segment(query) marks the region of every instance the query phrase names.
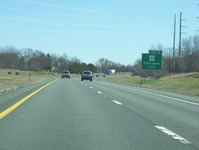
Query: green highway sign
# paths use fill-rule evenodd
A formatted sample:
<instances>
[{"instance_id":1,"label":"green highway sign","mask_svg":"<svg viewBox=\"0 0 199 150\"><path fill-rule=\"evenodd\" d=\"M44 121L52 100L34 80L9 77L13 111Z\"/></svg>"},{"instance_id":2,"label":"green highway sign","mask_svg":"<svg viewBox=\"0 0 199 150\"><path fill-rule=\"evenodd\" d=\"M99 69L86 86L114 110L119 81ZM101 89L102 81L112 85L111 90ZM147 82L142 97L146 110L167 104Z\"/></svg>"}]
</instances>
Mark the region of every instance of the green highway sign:
<instances>
[{"instance_id":1,"label":"green highway sign","mask_svg":"<svg viewBox=\"0 0 199 150\"><path fill-rule=\"evenodd\" d=\"M142 56L142 69L145 70L161 70L162 68L162 54L152 53L147 54L149 53L143 53Z\"/></svg>"},{"instance_id":2,"label":"green highway sign","mask_svg":"<svg viewBox=\"0 0 199 150\"><path fill-rule=\"evenodd\" d=\"M161 54L162 56L162 50L149 50L149 53L152 54Z\"/></svg>"}]
</instances>

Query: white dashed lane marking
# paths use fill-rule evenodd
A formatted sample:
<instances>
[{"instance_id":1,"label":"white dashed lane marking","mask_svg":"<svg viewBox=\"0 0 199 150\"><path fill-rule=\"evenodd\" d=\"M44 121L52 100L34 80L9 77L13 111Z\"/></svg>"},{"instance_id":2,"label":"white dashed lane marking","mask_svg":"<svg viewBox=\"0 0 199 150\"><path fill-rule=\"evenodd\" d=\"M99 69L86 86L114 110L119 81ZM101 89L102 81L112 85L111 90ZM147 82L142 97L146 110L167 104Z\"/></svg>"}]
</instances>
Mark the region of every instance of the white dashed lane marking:
<instances>
[{"instance_id":1,"label":"white dashed lane marking","mask_svg":"<svg viewBox=\"0 0 199 150\"><path fill-rule=\"evenodd\" d=\"M170 136L174 139L179 141L180 142L184 144L191 144L191 142L190 142L184 138L173 132L166 128L162 126L156 126L154 127L158 129L162 132ZM189 102L184 100L179 99L171 97L158 94L154 93L141 90L137 89L133 89L133 90L149 94L165 98L172 99L174 100L183 102L195 105L199 105L198 103ZM112 102L118 105L123 105L122 103L116 100L112 100ZM101 91L97 91L98 94L102 94L102 92ZM93 89L93 87L89 86L90 89ZM87 86L89 85L85 84L83 85ZM105 95L105 99L107 97L109 97Z\"/></svg>"},{"instance_id":2,"label":"white dashed lane marking","mask_svg":"<svg viewBox=\"0 0 199 150\"><path fill-rule=\"evenodd\" d=\"M98 91L97 92L97 93L102 94L102 92Z\"/></svg>"},{"instance_id":3,"label":"white dashed lane marking","mask_svg":"<svg viewBox=\"0 0 199 150\"><path fill-rule=\"evenodd\" d=\"M114 100L111 101L115 103L118 105L123 105L121 102Z\"/></svg>"},{"instance_id":4,"label":"white dashed lane marking","mask_svg":"<svg viewBox=\"0 0 199 150\"><path fill-rule=\"evenodd\" d=\"M113 100L111 101L118 105L124 105L122 103L116 100ZM86 84L84 84L85 86L91 88L89 89L93 89L93 87L89 86ZM98 94L102 94L102 92L101 91L97 91ZM104 94L105 98L109 97L106 95L105 95Z\"/></svg>"},{"instance_id":5,"label":"white dashed lane marking","mask_svg":"<svg viewBox=\"0 0 199 150\"><path fill-rule=\"evenodd\" d=\"M170 136L174 139L179 141L184 144L191 144L191 142L190 142L177 134L173 132L162 126L155 126L155 127L165 133Z\"/></svg>"}]
</instances>

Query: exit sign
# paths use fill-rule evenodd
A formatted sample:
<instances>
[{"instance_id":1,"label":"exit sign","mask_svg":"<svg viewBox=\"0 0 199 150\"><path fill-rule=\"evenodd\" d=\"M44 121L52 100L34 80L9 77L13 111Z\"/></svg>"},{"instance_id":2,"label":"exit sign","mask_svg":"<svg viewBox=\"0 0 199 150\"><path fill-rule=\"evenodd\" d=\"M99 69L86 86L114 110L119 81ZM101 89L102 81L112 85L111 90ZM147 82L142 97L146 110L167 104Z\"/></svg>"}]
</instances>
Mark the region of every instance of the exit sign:
<instances>
[{"instance_id":1,"label":"exit sign","mask_svg":"<svg viewBox=\"0 0 199 150\"><path fill-rule=\"evenodd\" d=\"M149 50L149 53L152 54L161 54L162 56L162 50Z\"/></svg>"},{"instance_id":2,"label":"exit sign","mask_svg":"<svg viewBox=\"0 0 199 150\"><path fill-rule=\"evenodd\" d=\"M162 68L162 54L157 53L153 53L154 52L150 53L143 53L142 56L142 69L145 70L161 70Z\"/></svg>"}]
</instances>

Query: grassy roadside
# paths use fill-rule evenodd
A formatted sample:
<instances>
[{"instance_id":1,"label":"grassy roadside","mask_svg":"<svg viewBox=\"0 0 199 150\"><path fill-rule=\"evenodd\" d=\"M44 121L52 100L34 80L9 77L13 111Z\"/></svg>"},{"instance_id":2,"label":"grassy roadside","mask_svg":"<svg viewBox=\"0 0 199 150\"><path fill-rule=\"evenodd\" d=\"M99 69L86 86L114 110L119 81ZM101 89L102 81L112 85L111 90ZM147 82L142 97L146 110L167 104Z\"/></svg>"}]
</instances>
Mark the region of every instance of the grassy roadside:
<instances>
[{"instance_id":1,"label":"grassy roadside","mask_svg":"<svg viewBox=\"0 0 199 150\"><path fill-rule=\"evenodd\" d=\"M184 73L180 74L174 74L163 77L159 80L155 80L151 78L147 78L143 80L142 87L161 90L166 91L183 94L186 95L190 95L199 97L199 73ZM6 69L0 69L0 95L4 94L22 87L37 83L53 78L59 77L61 76L55 76L54 73L42 72L23 71ZM136 86L140 86L140 85L142 78L138 76L131 76L131 74L116 74L108 75L104 78L103 79L103 74L97 74L101 77L95 77L94 80L99 80L103 81L108 82L123 84ZM80 78L80 76L78 75L71 75L72 77L76 77ZM12 75L8 75L8 71L12 71ZM16 72L20 72L20 75L15 75Z\"/></svg>"},{"instance_id":2,"label":"grassy roadside","mask_svg":"<svg viewBox=\"0 0 199 150\"><path fill-rule=\"evenodd\" d=\"M177 74L169 75L158 80L155 80L151 78L146 78L144 81L143 79L142 87L161 90L163 91L167 91L181 94L195 96L199 97L199 73L183 73L181 74ZM99 80L109 82L123 84L131 85L136 86L140 86L140 85L142 78L138 76L124 76L110 75L105 78L95 78L95 80Z\"/></svg>"},{"instance_id":3,"label":"grassy roadside","mask_svg":"<svg viewBox=\"0 0 199 150\"><path fill-rule=\"evenodd\" d=\"M43 72L24 71L22 71L11 69L0 69L0 95L2 95L17 89L23 87L37 83L56 77L53 73ZM20 75L15 75L16 72L20 72ZM12 74L10 75L8 75L8 72L12 72Z\"/></svg>"}]
</instances>

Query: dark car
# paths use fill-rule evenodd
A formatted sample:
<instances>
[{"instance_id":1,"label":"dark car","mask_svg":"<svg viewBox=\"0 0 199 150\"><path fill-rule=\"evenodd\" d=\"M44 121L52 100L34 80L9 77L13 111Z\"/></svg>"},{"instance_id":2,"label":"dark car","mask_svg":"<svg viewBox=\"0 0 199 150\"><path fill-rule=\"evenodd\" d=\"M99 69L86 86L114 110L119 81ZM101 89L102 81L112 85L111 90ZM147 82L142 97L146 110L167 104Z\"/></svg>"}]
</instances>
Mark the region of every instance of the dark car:
<instances>
[{"instance_id":1,"label":"dark car","mask_svg":"<svg viewBox=\"0 0 199 150\"><path fill-rule=\"evenodd\" d=\"M93 73L90 71L83 71L81 75L81 81L85 80L89 80L92 81L93 79Z\"/></svg>"},{"instance_id":2,"label":"dark car","mask_svg":"<svg viewBox=\"0 0 199 150\"><path fill-rule=\"evenodd\" d=\"M20 72L16 72L15 75L20 75Z\"/></svg>"},{"instance_id":3,"label":"dark car","mask_svg":"<svg viewBox=\"0 0 199 150\"><path fill-rule=\"evenodd\" d=\"M65 77L70 79L70 72L68 71L63 71L62 74L62 79Z\"/></svg>"}]
</instances>

